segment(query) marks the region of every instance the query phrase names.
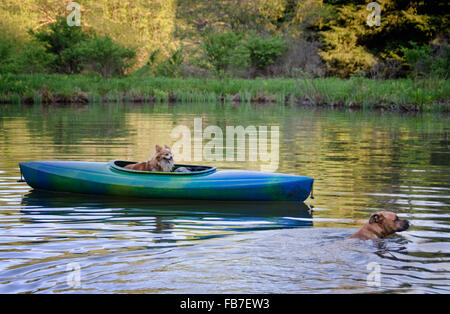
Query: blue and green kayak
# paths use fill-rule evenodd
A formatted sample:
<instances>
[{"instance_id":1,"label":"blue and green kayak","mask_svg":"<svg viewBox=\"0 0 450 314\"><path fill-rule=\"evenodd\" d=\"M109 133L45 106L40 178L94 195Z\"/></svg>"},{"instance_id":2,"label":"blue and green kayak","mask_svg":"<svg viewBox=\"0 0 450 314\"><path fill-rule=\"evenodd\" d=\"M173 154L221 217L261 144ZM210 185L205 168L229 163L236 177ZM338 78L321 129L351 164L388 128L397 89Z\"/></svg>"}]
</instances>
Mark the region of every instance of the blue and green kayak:
<instances>
[{"instance_id":1,"label":"blue and green kayak","mask_svg":"<svg viewBox=\"0 0 450 314\"><path fill-rule=\"evenodd\" d=\"M220 200L225 201L305 201L311 193L314 179L308 177L277 173L269 173L253 171L231 170L218 170L214 167L176 164L172 172L158 172L138 171L124 168L127 164L134 163L129 161L114 160L109 162L50 161L37 161L23 162L19 164L21 172L26 182L35 189L41 190L103 195L111 195L160 199ZM175 172L181 168L186 172Z\"/></svg>"}]
</instances>

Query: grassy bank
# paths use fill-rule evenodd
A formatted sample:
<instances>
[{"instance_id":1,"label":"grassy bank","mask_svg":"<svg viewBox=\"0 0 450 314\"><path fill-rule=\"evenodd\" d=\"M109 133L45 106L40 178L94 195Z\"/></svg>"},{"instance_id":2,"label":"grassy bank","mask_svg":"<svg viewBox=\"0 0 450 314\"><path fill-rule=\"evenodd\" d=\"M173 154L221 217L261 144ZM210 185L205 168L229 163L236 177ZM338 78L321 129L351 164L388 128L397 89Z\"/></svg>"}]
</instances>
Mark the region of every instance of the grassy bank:
<instances>
[{"instance_id":1,"label":"grassy bank","mask_svg":"<svg viewBox=\"0 0 450 314\"><path fill-rule=\"evenodd\" d=\"M422 111L433 110L449 111L450 95L450 80L412 80L408 79L386 80L376 80L361 78L344 79L330 78L306 79L195 79L191 78L183 79L150 77L140 78L132 77L108 79L96 76L74 75L14 75L0 75L0 103L60 103L127 102L185 102L250 102L261 103L272 102L316 106L333 106L363 108L383 108L389 110Z\"/></svg>"}]
</instances>

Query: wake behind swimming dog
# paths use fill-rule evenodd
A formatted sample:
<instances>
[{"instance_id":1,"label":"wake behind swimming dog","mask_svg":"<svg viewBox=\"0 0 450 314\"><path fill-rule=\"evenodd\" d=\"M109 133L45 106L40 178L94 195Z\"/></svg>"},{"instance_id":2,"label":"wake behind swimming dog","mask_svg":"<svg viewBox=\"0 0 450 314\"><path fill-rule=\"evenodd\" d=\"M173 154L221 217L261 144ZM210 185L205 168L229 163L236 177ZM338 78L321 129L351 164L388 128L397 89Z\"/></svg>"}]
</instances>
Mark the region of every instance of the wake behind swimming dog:
<instances>
[{"instance_id":1,"label":"wake behind swimming dog","mask_svg":"<svg viewBox=\"0 0 450 314\"><path fill-rule=\"evenodd\" d=\"M125 166L125 168L136 170L146 171L163 172L170 172L174 165L174 161L172 152L169 146L165 145L164 148L158 145L155 146L156 151L152 157L152 158L147 161L141 162L136 163Z\"/></svg>"}]
</instances>

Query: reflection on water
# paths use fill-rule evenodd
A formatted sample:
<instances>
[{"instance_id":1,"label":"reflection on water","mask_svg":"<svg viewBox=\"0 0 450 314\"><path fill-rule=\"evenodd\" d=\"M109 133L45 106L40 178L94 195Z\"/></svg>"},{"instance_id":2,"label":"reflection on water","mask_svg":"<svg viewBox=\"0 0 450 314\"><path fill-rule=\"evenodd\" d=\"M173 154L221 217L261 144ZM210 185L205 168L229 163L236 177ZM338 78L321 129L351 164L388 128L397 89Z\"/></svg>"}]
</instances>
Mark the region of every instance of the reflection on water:
<instances>
[{"instance_id":1,"label":"reflection on water","mask_svg":"<svg viewBox=\"0 0 450 314\"><path fill-rule=\"evenodd\" d=\"M114 222L119 221L123 224L130 223L130 227L136 226L137 221L141 221L147 230L151 233L173 234L175 238L184 239L175 235L191 233L189 240L195 238L204 239L241 231L308 226L312 226L311 211L309 207L303 203L291 202L238 202L204 201L155 200L127 199L115 197L79 195L38 191L33 191L23 196L21 212L26 220L36 223L53 218L57 221L71 223L76 222L82 225L85 232L85 222L97 221L105 226L114 226ZM164 238L159 242L172 242L172 238ZM200 234L195 233L202 230Z\"/></svg>"},{"instance_id":2,"label":"reflection on water","mask_svg":"<svg viewBox=\"0 0 450 314\"><path fill-rule=\"evenodd\" d=\"M377 113L306 109L274 105L264 106L215 104L145 105L107 104L103 105L43 106L0 106L0 292L199 292L289 293L308 292L417 292L448 293L450 289L450 226L450 165L448 117L440 115L406 116ZM67 160L106 161L112 159L145 160L155 144L174 144L170 135L174 126L185 125L192 128L195 117L201 117L204 127L215 124L224 130L229 125L278 126L280 130L280 172L315 177L315 199L306 204L278 203L176 202L97 197L32 191L26 184L19 182L18 162L30 160ZM392 210L413 223L411 229L385 240L364 242L346 239L372 213L380 210ZM226 168L259 170L260 162L236 162L218 161L201 163ZM380 264L381 286L367 286L368 264L373 262ZM69 263L77 263L81 270L81 285L73 288L67 281Z\"/></svg>"}]
</instances>

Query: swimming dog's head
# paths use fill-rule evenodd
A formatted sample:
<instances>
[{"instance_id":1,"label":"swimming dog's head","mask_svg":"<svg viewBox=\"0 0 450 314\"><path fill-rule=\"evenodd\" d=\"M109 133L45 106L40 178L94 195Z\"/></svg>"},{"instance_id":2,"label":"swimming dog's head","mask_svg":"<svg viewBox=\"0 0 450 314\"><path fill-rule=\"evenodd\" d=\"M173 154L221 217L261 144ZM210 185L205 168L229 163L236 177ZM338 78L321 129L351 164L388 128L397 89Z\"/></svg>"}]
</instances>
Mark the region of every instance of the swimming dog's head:
<instances>
[{"instance_id":1,"label":"swimming dog's head","mask_svg":"<svg viewBox=\"0 0 450 314\"><path fill-rule=\"evenodd\" d=\"M156 170L170 172L174 166L174 162L173 155L169 146L165 145L163 149L160 145L155 145L156 151L151 160L154 163L156 163L156 168L160 168Z\"/></svg>"},{"instance_id":2,"label":"swimming dog's head","mask_svg":"<svg viewBox=\"0 0 450 314\"><path fill-rule=\"evenodd\" d=\"M395 213L386 211L381 211L383 212L378 212L371 215L369 221L359 230L349 238L358 238L364 240L374 238L383 238L392 234L396 232L404 231L408 229L410 225L409 221L404 219L400 219Z\"/></svg>"},{"instance_id":3,"label":"swimming dog's head","mask_svg":"<svg viewBox=\"0 0 450 314\"><path fill-rule=\"evenodd\" d=\"M369 224L379 229L382 235L389 235L393 233L398 232L404 231L408 229L410 225L408 220L401 219L393 212L384 211L372 214L369 220Z\"/></svg>"}]
</instances>

